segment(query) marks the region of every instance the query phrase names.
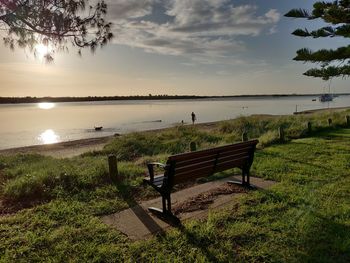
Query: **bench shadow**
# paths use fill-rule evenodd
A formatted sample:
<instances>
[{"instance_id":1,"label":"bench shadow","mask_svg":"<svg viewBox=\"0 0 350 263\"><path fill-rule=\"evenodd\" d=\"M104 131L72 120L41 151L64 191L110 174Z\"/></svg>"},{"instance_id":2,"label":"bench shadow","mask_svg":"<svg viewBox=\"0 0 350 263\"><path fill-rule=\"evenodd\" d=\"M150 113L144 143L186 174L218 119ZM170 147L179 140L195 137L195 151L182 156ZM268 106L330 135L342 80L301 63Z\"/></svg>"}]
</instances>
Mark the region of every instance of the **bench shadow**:
<instances>
[{"instance_id":1,"label":"bench shadow","mask_svg":"<svg viewBox=\"0 0 350 263\"><path fill-rule=\"evenodd\" d=\"M328 167L321 165L316 165L312 163L308 162L302 161L299 159L292 159L294 158L284 156L278 153L264 152L260 152L260 155L263 155L269 157L277 158L282 159L289 162L302 164L303 165L311 166L316 168L321 169L329 170L329 167Z\"/></svg>"},{"instance_id":2,"label":"bench shadow","mask_svg":"<svg viewBox=\"0 0 350 263\"><path fill-rule=\"evenodd\" d=\"M118 185L117 187L121 196L126 203L128 204L129 208L142 223L152 235L156 233L161 234L161 235L165 233L161 226L156 222L142 206L140 206L130 193L129 188L125 186L121 185Z\"/></svg>"},{"instance_id":3,"label":"bench shadow","mask_svg":"<svg viewBox=\"0 0 350 263\"><path fill-rule=\"evenodd\" d=\"M209 262L221 262L220 259L216 257L213 253L209 251L207 243L205 242L200 238L193 233L191 233L179 220L179 223L176 223L172 225L175 228L181 232L181 234L185 236L187 241L193 246L200 250L207 258ZM164 238L164 236L160 236L160 238Z\"/></svg>"},{"instance_id":4,"label":"bench shadow","mask_svg":"<svg viewBox=\"0 0 350 263\"><path fill-rule=\"evenodd\" d=\"M317 212L313 212L313 217L317 218L317 224L310 227L308 233L307 231L300 241L304 244L305 249L305 253L301 253L296 255L296 259L300 262L350 262L350 250L348 249L349 245L345 245L349 239L350 233L350 227L344 223L336 222L335 219L324 216Z\"/></svg>"}]
</instances>

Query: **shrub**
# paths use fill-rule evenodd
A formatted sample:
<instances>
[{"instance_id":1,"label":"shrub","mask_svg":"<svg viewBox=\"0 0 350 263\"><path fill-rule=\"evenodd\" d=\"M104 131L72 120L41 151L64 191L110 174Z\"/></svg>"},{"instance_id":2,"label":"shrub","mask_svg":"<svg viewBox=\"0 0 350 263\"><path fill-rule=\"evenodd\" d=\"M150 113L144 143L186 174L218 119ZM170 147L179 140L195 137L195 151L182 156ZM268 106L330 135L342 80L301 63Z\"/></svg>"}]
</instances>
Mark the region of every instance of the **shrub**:
<instances>
[{"instance_id":1,"label":"shrub","mask_svg":"<svg viewBox=\"0 0 350 263\"><path fill-rule=\"evenodd\" d=\"M276 143L279 142L279 135L277 131L275 130L273 131L268 131L259 137L259 142L258 147L263 148Z\"/></svg>"}]
</instances>

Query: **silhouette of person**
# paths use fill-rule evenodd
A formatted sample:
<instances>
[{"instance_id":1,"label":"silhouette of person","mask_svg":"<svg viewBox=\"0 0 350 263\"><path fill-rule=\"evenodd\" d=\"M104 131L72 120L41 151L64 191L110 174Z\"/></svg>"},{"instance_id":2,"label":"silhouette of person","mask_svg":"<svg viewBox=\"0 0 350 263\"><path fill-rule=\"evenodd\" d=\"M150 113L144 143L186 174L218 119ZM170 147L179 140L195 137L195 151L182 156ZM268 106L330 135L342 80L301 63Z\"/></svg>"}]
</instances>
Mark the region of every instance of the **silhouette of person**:
<instances>
[{"instance_id":1,"label":"silhouette of person","mask_svg":"<svg viewBox=\"0 0 350 263\"><path fill-rule=\"evenodd\" d=\"M191 115L192 120L192 124L194 124L196 120L196 116L194 112L192 112Z\"/></svg>"}]
</instances>

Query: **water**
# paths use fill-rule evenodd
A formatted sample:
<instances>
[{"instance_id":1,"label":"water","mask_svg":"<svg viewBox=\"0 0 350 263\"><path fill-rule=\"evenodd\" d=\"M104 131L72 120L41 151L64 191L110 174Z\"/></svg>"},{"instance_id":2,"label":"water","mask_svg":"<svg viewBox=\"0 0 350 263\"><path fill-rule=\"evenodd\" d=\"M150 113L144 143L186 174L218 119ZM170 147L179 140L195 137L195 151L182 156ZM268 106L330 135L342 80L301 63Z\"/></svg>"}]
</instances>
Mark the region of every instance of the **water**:
<instances>
[{"instance_id":1,"label":"water","mask_svg":"<svg viewBox=\"0 0 350 263\"><path fill-rule=\"evenodd\" d=\"M314 97L308 96L301 97L251 98L217 99L189 100L136 101L113 101L101 102L28 104L0 105L0 149L42 144L47 144L65 141L106 136L117 133L121 134L134 131L164 128L179 124L182 120L186 123L191 123L191 111L197 114L197 123L231 119L241 115L264 114L271 114L280 115L291 114L297 109L299 111L331 107L341 107L350 106L350 96L339 96L332 102L324 103L313 101ZM95 131L94 126L103 126L103 131Z\"/></svg>"}]
</instances>

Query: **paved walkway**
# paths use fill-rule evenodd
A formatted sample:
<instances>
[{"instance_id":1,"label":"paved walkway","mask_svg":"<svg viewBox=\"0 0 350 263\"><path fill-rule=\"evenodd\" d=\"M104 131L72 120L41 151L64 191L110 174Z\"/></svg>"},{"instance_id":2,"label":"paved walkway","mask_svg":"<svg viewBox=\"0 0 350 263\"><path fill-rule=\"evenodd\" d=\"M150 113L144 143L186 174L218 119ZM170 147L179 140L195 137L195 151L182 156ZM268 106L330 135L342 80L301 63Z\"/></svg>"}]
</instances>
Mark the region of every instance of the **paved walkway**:
<instances>
[{"instance_id":1,"label":"paved walkway","mask_svg":"<svg viewBox=\"0 0 350 263\"><path fill-rule=\"evenodd\" d=\"M178 212L177 216L182 222L192 218L205 218L210 210L219 208L229 204L236 197L246 191L240 187L232 188L226 182L232 180L238 181L242 180L240 176L234 176L220 180L201 184L176 192L172 194L172 201L173 211ZM140 203L133 207L114 214L102 217L103 222L117 229L126 235L132 240L138 240L145 239L156 233L161 233L172 226L150 213L147 208L150 207L161 207L161 197ZM276 182L264 180L259 178L251 177L251 183L259 189L266 189L272 186ZM194 207L197 209L185 209Z\"/></svg>"}]
</instances>

